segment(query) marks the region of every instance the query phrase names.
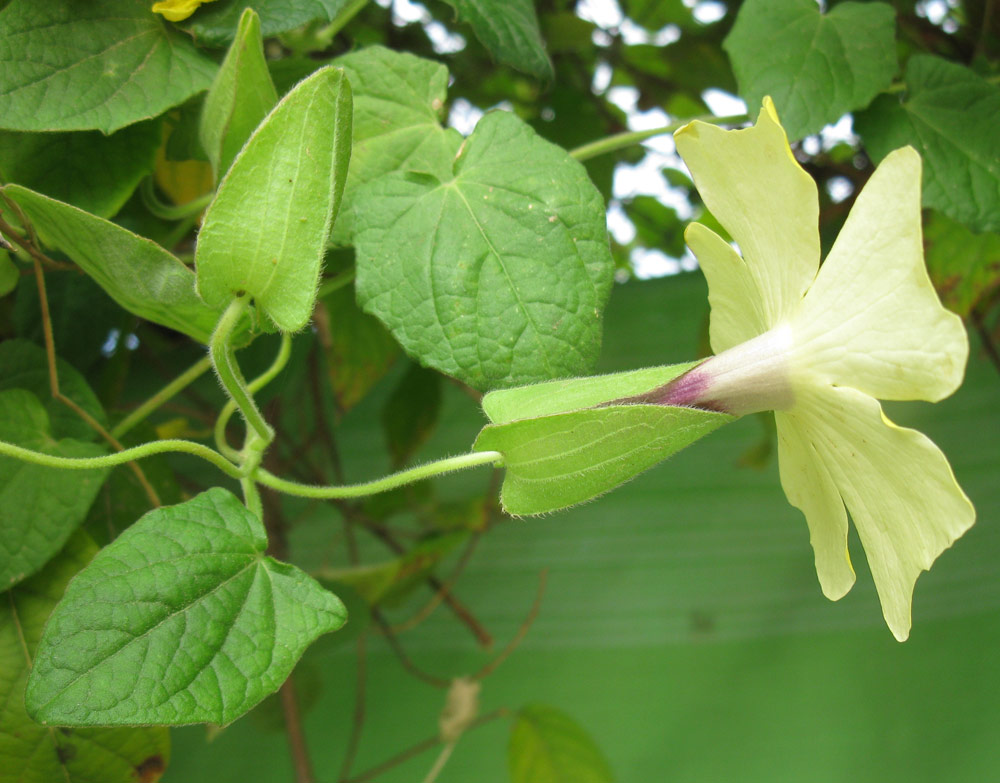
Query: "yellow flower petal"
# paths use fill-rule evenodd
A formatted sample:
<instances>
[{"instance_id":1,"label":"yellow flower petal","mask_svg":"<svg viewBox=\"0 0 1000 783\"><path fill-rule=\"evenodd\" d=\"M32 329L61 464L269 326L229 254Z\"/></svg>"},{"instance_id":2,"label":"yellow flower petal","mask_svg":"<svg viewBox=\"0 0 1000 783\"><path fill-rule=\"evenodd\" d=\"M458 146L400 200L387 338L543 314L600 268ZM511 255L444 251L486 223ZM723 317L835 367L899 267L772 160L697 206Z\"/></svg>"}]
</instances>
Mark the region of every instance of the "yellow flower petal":
<instances>
[{"instance_id":1,"label":"yellow flower petal","mask_svg":"<svg viewBox=\"0 0 1000 783\"><path fill-rule=\"evenodd\" d=\"M727 242L710 229L698 223L691 223L685 231L686 243L697 258L708 282L711 312L710 323L710 340L713 351L717 354L753 338L768 330L767 318L756 292L756 285L746 263Z\"/></svg>"},{"instance_id":2,"label":"yellow flower petal","mask_svg":"<svg viewBox=\"0 0 1000 783\"><path fill-rule=\"evenodd\" d=\"M776 422L781 483L789 502L803 512L808 523L817 573L824 595L831 600L838 600L848 593L855 581L855 574L848 552L848 525L847 514L840 494L811 439L808 423L793 413L775 413Z\"/></svg>"},{"instance_id":3,"label":"yellow flower petal","mask_svg":"<svg viewBox=\"0 0 1000 783\"><path fill-rule=\"evenodd\" d=\"M820 255L818 224L818 193L814 181L795 161L770 99L766 99L757 124L749 129L729 131L699 121L691 122L675 134L677 148L692 174L695 183L708 208L738 243L755 289L753 293L766 317L768 327L775 326L795 311L817 272Z\"/></svg>"},{"instance_id":4,"label":"yellow flower petal","mask_svg":"<svg viewBox=\"0 0 1000 783\"><path fill-rule=\"evenodd\" d=\"M160 13L166 20L174 22L181 21L189 17L204 2L212 2L212 0L162 0L153 4L151 11L155 13Z\"/></svg>"},{"instance_id":5,"label":"yellow flower petal","mask_svg":"<svg viewBox=\"0 0 1000 783\"><path fill-rule=\"evenodd\" d=\"M932 441L921 433L896 426L885 417L877 400L852 388L808 386L796 390L797 404L793 411L782 415L796 420L799 435L808 441L839 491L851 515L865 551L888 626L899 641L907 639L911 623L911 602L914 583L921 572L930 568L933 561L975 522L975 509L957 483L945 456Z\"/></svg>"},{"instance_id":6,"label":"yellow flower petal","mask_svg":"<svg viewBox=\"0 0 1000 783\"><path fill-rule=\"evenodd\" d=\"M831 383L850 386L881 399L922 399L936 401L952 393L961 384L968 353L968 339L960 318L943 307L929 279L923 259L920 199L921 167L919 153L907 146L888 155L861 192L832 250L806 296L800 316L793 323L799 355L791 361L804 363Z\"/></svg>"}]
</instances>

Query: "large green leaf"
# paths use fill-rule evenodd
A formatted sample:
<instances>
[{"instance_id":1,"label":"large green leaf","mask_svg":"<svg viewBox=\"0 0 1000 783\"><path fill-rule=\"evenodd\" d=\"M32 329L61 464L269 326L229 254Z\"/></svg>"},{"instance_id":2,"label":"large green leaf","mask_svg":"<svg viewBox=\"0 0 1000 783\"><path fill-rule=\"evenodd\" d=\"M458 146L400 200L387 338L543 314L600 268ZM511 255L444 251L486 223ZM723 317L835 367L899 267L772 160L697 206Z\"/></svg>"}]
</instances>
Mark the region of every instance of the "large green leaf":
<instances>
[{"instance_id":1,"label":"large green leaf","mask_svg":"<svg viewBox=\"0 0 1000 783\"><path fill-rule=\"evenodd\" d=\"M814 0L747 0L740 8L736 22L723 44L732 62L742 96L752 112L757 112L765 95L772 97L789 138L794 140L818 131L847 112L865 106L881 91L889 86L897 70L893 8L885 3L842 2L824 14Z\"/></svg>"},{"instance_id":2,"label":"large green leaf","mask_svg":"<svg viewBox=\"0 0 1000 783\"><path fill-rule=\"evenodd\" d=\"M454 129L442 127L449 72L442 64L378 46L373 46L337 59L335 63L344 69L352 86L354 105L352 154L342 211L334 227L333 240L338 244L352 244L355 218L353 206L358 187L387 172L413 170L448 175L462 138Z\"/></svg>"},{"instance_id":3,"label":"large green leaf","mask_svg":"<svg viewBox=\"0 0 1000 783\"><path fill-rule=\"evenodd\" d=\"M855 116L855 127L862 137L869 154L878 162L894 149L912 144L923 156L923 204L979 231L1000 231L1000 156L997 149L995 125L1000 112L1000 87L983 79L964 66L931 56L919 55L909 59L906 72L906 91L902 99L893 95L880 96L868 110Z\"/></svg>"},{"instance_id":4,"label":"large green leaf","mask_svg":"<svg viewBox=\"0 0 1000 783\"><path fill-rule=\"evenodd\" d=\"M266 38L292 30L314 20L332 21L351 0L252 0L231 0L205 5L185 24L199 42L211 46L224 46L230 43L236 35L241 16L246 9L252 7L260 17L262 33Z\"/></svg>"},{"instance_id":5,"label":"large green leaf","mask_svg":"<svg viewBox=\"0 0 1000 783\"><path fill-rule=\"evenodd\" d=\"M390 173L366 185L357 196L357 288L359 304L384 322L408 352L422 362L482 389L586 373L592 367L600 347L601 313L611 287L613 264L608 247L604 203L581 165L563 150L541 139L524 123L508 112L493 112L485 115L465 143L449 178L405 172Z\"/></svg>"},{"instance_id":6,"label":"large green leaf","mask_svg":"<svg viewBox=\"0 0 1000 783\"><path fill-rule=\"evenodd\" d=\"M476 440L474 449L498 451L504 455L505 476L500 499L506 512L513 515L534 515L562 509L594 498L616 487L733 419L728 415L690 408L652 405L613 405L605 407L585 409L486 426Z\"/></svg>"},{"instance_id":7,"label":"large green leaf","mask_svg":"<svg viewBox=\"0 0 1000 783\"><path fill-rule=\"evenodd\" d=\"M544 705L535 704L523 707L518 711L512 725L508 750L508 765L511 783L611 783L614 777L606 760L595 742L579 724L563 711Z\"/></svg>"},{"instance_id":8,"label":"large green leaf","mask_svg":"<svg viewBox=\"0 0 1000 783\"><path fill-rule=\"evenodd\" d=\"M148 121L133 125L108 136L96 131L71 133L36 133L0 132L0 180L20 184L103 217L111 217L122 207L141 180L153 170L155 153L162 140L161 121Z\"/></svg>"},{"instance_id":9,"label":"large green leaf","mask_svg":"<svg viewBox=\"0 0 1000 783\"><path fill-rule=\"evenodd\" d=\"M277 94L265 61L259 16L248 7L240 18L237 34L205 99L201 115L199 132L201 144L213 166L217 181L227 171L238 153L252 133L277 102Z\"/></svg>"},{"instance_id":10,"label":"large green leaf","mask_svg":"<svg viewBox=\"0 0 1000 783\"><path fill-rule=\"evenodd\" d=\"M322 261L332 221L336 215L346 179L350 156L352 107L350 85L341 69L329 66L320 69L289 92L258 127L229 170L205 216L196 250L197 290L209 305L223 308L236 296L246 294L253 297L258 307L283 331L296 331L306 324L312 311Z\"/></svg>"},{"instance_id":11,"label":"large green leaf","mask_svg":"<svg viewBox=\"0 0 1000 783\"><path fill-rule=\"evenodd\" d=\"M6 589L36 572L62 547L73 532L83 521L107 473L106 469L66 471L42 466L10 457L0 457L0 589ZM0 440L25 448L63 457L96 457L106 453L102 446L66 438L57 440L52 436L47 415L39 400L29 391L22 389L0 390Z\"/></svg>"},{"instance_id":12,"label":"large green leaf","mask_svg":"<svg viewBox=\"0 0 1000 783\"><path fill-rule=\"evenodd\" d=\"M208 341L220 314L200 300L194 290L195 275L188 267L156 243L75 207L15 185L3 187L3 194L18 204L37 231L45 244L59 249L81 267L123 308L142 318L176 330L204 343Z\"/></svg>"},{"instance_id":13,"label":"large green leaf","mask_svg":"<svg viewBox=\"0 0 1000 783\"><path fill-rule=\"evenodd\" d=\"M93 557L98 548L83 534L78 532L42 572L12 589L0 599L0 759L0 783L150 783L157 780L169 761L170 739L168 730L162 727L61 729L54 731L31 720L24 708L23 695L34 655L44 625L71 577Z\"/></svg>"},{"instance_id":14,"label":"large green leaf","mask_svg":"<svg viewBox=\"0 0 1000 783\"><path fill-rule=\"evenodd\" d=\"M924 225L924 236L927 266L932 280L944 303L949 308L966 318L979 300L1000 286L1000 235L993 233L974 234L966 226L934 212Z\"/></svg>"},{"instance_id":15,"label":"large green leaf","mask_svg":"<svg viewBox=\"0 0 1000 783\"><path fill-rule=\"evenodd\" d=\"M217 66L197 51L190 39L172 29L150 11L149 0L90 0L84 4L73 0L13 0L0 13L0 103L0 127L26 131L100 130L107 134L141 120L152 118L209 86Z\"/></svg>"},{"instance_id":16,"label":"large green leaf","mask_svg":"<svg viewBox=\"0 0 1000 783\"><path fill-rule=\"evenodd\" d=\"M553 76L553 66L547 55L532 0L444 0L456 10L459 19L471 26L477 37L490 52L496 60L543 79L550 80Z\"/></svg>"},{"instance_id":17,"label":"large green leaf","mask_svg":"<svg viewBox=\"0 0 1000 783\"><path fill-rule=\"evenodd\" d=\"M72 438L80 440L92 440L97 436L92 427L67 405L52 396L46 351L35 343L22 339L9 339L0 343L0 390L18 388L32 392L43 404L50 423L51 433L54 438ZM78 405L103 426L107 424L107 417L99 400L85 379L72 365L57 356L56 367L59 378L60 392Z\"/></svg>"},{"instance_id":18,"label":"large green leaf","mask_svg":"<svg viewBox=\"0 0 1000 783\"><path fill-rule=\"evenodd\" d=\"M267 542L262 522L227 491L215 487L185 503L149 512L108 546L74 579L45 630L25 695L29 713L42 723L60 725L182 724L200 722L231 723L282 684L307 645L320 635L337 629L347 621L343 604L299 569L263 555Z\"/></svg>"}]
</instances>

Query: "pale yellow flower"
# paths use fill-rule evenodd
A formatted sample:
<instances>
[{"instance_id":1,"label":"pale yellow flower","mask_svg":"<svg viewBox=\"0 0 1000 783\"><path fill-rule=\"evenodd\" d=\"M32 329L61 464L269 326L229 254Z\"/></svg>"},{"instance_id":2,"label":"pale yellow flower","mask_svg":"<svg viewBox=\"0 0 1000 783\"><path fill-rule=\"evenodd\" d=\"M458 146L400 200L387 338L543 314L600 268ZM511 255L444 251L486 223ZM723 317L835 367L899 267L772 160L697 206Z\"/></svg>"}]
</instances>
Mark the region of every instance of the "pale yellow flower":
<instances>
[{"instance_id":1,"label":"pale yellow flower","mask_svg":"<svg viewBox=\"0 0 1000 783\"><path fill-rule=\"evenodd\" d=\"M766 98L756 126L731 132L697 121L676 132L676 144L707 206L738 244L742 256L710 229L695 222L685 235L708 280L711 309L711 343L716 355L658 391L656 402L704 407L736 414L775 410L781 482L789 501L806 515L820 584L827 597L836 601L851 589L856 577L848 554L848 510L864 547L889 629L902 642L910 630L912 593L917 576L974 523L975 513L941 451L923 433L898 427L885 417L878 400L941 400L961 385L969 345L961 319L943 308L929 280L923 260L920 201L921 160L909 146L891 153L880 165L858 197L826 261L820 266L817 185L795 160L771 102Z\"/></svg>"},{"instance_id":2,"label":"pale yellow flower","mask_svg":"<svg viewBox=\"0 0 1000 783\"><path fill-rule=\"evenodd\" d=\"M175 22L184 20L190 16L204 3L215 1L213 0L161 0L152 6L152 12L160 14L169 21Z\"/></svg>"}]
</instances>

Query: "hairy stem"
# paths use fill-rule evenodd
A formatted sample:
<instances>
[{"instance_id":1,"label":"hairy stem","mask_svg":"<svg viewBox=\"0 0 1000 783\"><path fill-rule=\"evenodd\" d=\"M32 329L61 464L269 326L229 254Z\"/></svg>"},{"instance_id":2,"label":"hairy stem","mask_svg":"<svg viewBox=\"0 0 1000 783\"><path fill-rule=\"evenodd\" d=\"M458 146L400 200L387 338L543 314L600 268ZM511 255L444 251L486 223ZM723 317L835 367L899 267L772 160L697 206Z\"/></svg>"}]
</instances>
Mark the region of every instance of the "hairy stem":
<instances>
[{"instance_id":1,"label":"hairy stem","mask_svg":"<svg viewBox=\"0 0 1000 783\"><path fill-rule=\"evenodd\" d=\"M428 478L450 472L488 464L497 465L503 462L503 454L495 451L482 451L443 459L410 468L373 481L350 485L334 486L320 486L308 485L279 478L262 469L256 472L257 481L265 486L296 496L319 499L339 499L360 497L383 492Z\"/></svg>"},{"instance_id":2,"label":"hairy stem","mask_svg":"<svg viewBox=\"0 0 1000 783\"><path fill-rule=\"evenodd\" d=\"M213 365L222 385L243 416L250 428L269 443L275 437L272 428L268 425L256 404L236 361L231 343L232 335L249 304L248 296L235 297L221 317L210 340L210 353Z\"/></svg>"}]
</instances>

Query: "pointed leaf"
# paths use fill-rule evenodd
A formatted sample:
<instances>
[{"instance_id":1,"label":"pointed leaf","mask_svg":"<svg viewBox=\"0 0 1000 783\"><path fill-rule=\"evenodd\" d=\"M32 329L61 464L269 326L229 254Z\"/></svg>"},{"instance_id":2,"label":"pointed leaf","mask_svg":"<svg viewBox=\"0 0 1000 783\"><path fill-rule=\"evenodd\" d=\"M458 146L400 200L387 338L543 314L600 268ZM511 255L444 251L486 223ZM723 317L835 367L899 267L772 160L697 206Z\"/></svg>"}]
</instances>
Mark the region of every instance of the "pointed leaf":
<instances>
[{"instance_id":1,"label":"pointed leaf","mask_svg":"<svg viewBox=\"0 0 1000 783\"><path fill-rule=\"evenodd\" d=\"M152 510L109 545L73 581L45 629L25 696L28 713L44 724L77 725L182 724L208 721L225 725L239 717L282 684L307 645L318 636L341 627L347 619L342 602L297 568L262 555L267 544L263 524L229 492L215 487L183 504Z\"/></svg>"},{"instance_id":2,"label":"pointed leaf","mask_svg":"<svg viewBox=\"0 0 1000 783\"><path fill-rule=\"evenodd\" d=\"M286 95L258 127L229 170L205 216L196 251L197 291L210 306L224 308L240 291L252 296L260 309L283 331L295 331L304 327L312 312L321 264L331 226L338 209L350 158L352 108L350 86L341 69L328 66L315 72Z\"/></svg>"},{"instance_id":3,"label":"pointed leaf","mask_svg":"<svg viewBox=\"0 0 1000 783\"><path fill-rule=\"evenodd\" d=\"M919 55L909 59L906 72L906 92L902 101L895 95L880 96L868 110L855 116L855 128L861 135L869 153L877 163L895 149L908 144L914 146L923 158L923 206L936 209L977 231L1000 231L1000 164L995 135L996 118L1000 115L1000 87L985 80L964 66L935 57Z\"/></svg>"},{"instance_id":4,"label":"pointed leaf","mask_svg":"<svg viewBox=\"0 0 1000 783\"><path fill-rule=\"evenodd\" d=\"M12 589L0 601L0 757L5 761L0 767L0 783L49 783L54 780L75 783L153 783L166 768L170 755L169 731L164 727L62 729L54 731L31 720L24 708L23 695L33 657L45 623L62 594L69 579L93 557L98 548L83 534L79 532L43 571Z\"/></svg>"},{"instance_id":5,"label":"pointed leaf","mask_svg":"<svg viewBox=\"0 0 1000 783\"><path fill-rule=\"evenodd\" d=\"M149 0L89 0L83 4L69 0L12 0L0 13L0 70L5 74L0 84L0 127L29 131L99 130L109 134L122 127L158 115L209 86L217 66L195 48L191 40L151 13Z\"/></svg>"},{"instance_id":6,"label":"pointed leaf","mask_svg":"<svg viewBox=\"0 0 1000 783\"><path fill-rule=\"evenodd\" d=\"M188 28L200 43L211 46L224 46L233 41L242 13L251 6L260 17L263 36L269 37L292 30L314 20L332 21L351 0L251 0L237 0L230 2L218 2L203 6L186 24Z\"/></svg>"},{"instance_id":7,"label":"pointed leaf","mask_svg":"<svg viewBox=\"0 0 1000 783\"><path fill-rule=\"evenodd\" d=\"M444 0L455 9L460 20L469 24L478 38L498 62L508 65L545 80L553 78L553 66L547 55L532 0Z\"/></svg>"},{"instance_id":8,"label":"pointed leaf","mask_svg":"<svg viewBox=\"0 0 1000 783\"><path fill-rule=\"evenodd\" d=\"M354 231L354 203L359 187L381 175L393 171L441 172L440 176L447 176L462 139L456 130L441 125L449 76L447 68L441 64L403 52L396 52L380 46L372 46L336 59L335 64L343 68L351 83L354 104L352 154L342 209L334 228L332 240L339 245L352 244Z\"/></svg>"},{"instance_id":9,"label":"pointed leaf","mask_svg":"<svg viewBox=\"0 0 1000 783\"><path fill-rule=\"evenodd\" d=\"M508 751L508 764L511 783L611 783L614 778L606 760L598 747L584 729L566 713L545 705L536 704L526 706L519 710L512 725Z\"/></svg>"},{"instance_id":10,"label":"pointed leaf","mask_svg":"<svg viewBox=\"0 0 1000 783\"><path fill-rule=\"evenodd\" d=\"M220 313L205 305L194 291L194 273L174 256L157 244L108 221L61 202L15 185L3 187L3 194L18 204L47 246L58 248L83 269L123 308L140 317L184 333L201 342L207 343Z\"/></svg>"},{"instance_id":11,"label":"pointed leaf","mask_svg":"<svg viewBox=\"0 0 1000 783\"><path fill-rule=\"evenodd\" d=\"M265 61L259 16L248 7L240 18L237 34L205 99L200 122L200 141L212 164L217 180L227 171L238 153L252 133L277 102L277 94Z\"/></svg>"},{"instance_id":12,"label":"pointed leaf","mask_svg":"<svg viewBox=\"0 0 1000 783\"><path fill-rule=\"evenodd\" d=\"M866 106L879 92L888 87L897 71L895 40L895 12L889 4L847 2L839 4L824 14L814 0L749 0L741 6L734 26L724 43L738 81L741 95L750 107L759 107L766 94L772 97L790 140L796 140L822 129L824 125L837 121L846 112Z\"/></svg>"},{"instance_id":13,"label":"pointed leaf","mask_svg":"<svg viewBox=\"0 0 1000 783\"><path fill-rule=\"evenodd\" d=\"M443 181L432 175L408 173L387 174L363 187L356 202L357 293L360 305L383 320L406 350L421 362L482 389L585 373L591 369L600 347L601 314L611 286L613 265L608 246L604 203L579 162L543 139L512 114L497 111L485 115L466 142L450 177Z\"/></svg>"},{"instance_id":14,"label":"pointed leaf","mask_svg":"<svg viewBox=\"0 0 1000 783\"><path fill-rule=\"evenodd\" d=\"M511 515L534 515L565 508L596 497L616 487L733 419L728 415L690 408L649 405L615 405L560 413L485 427L476 440L474 450L499 450L504 456L505 477L500 497L504 508Z\"/></svg>"},{"instance_id":15,"label":"pointed leaf","mask_svg":"<svg viewBox=\"0 0 1000 783\"><path fill-rule=\"evenodd\" d=\"M0 457L0 590L8 588L36 572L58 552L73 532L83 521L107 473L107 469L67 471L38 465L10 457ZM21 389L0 390L0 440L33 450L64 457L95 457L107 453L102 446L66 438L59 440L52 437L47 414L39 401L31 392Z\"/></svg>"},{"instance_id":16,"label":"pointed leaf","mask_svg":"<svg viewBox=\"0 0 1000 783\"><path fill-rule=\"evenodd\" d=\"M156 150L162 139L162 122L154 120L133 125L107 136L97 131L69 133L34 133L0 132L0 180L20 184L107 219L117 213L132 194L140 181L152 171Z\"/></svg>"}]
</instances>

